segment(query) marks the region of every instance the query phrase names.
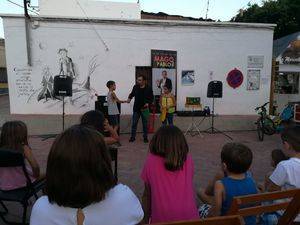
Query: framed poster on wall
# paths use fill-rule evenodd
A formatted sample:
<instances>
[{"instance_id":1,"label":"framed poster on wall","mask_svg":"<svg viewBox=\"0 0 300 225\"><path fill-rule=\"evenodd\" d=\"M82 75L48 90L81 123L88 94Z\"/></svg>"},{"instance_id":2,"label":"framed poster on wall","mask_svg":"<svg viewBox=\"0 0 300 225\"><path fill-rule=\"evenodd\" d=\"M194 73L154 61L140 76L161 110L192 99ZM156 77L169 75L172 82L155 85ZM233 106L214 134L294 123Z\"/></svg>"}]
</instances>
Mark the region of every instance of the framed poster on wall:
<instances>
[{"instance_id":1,"label":"framed poster on wall","mask_svg":"<svg viewBox=\"0 0 300 225\"><path fill-rule=\"evenodd\" d=\"M194 85L195 79L195 74L193 70L183 70L181 76L181 84L184 86L190 86Z\"/></svg>"},{"instance_id":2,"label":"framed poster on wall","mask_svg":"<svg viewBox=\"0 0 300 225\"><path fill-rule=\"evenodd\" d=\"M161 95L163 88L164 85L168 85L168 86L172 87L172 92L175 96L176 94L176 79L177 57L177 52L175 51L163 50L151 50L151 54L152 74L152 79L153 91L154 95Z\"/></svg>"},{"instance_id":3,"label":"framed poster on wall","mask_svg":"<svg viewBox=\"0 0 300 225\"><path fill-rule=\"evenodd\" d=\"M253 69L249 69L247 73L247 90L259 90L260 88L260 80L261 74L260 70Z\"/></svg>"}]
</instances>

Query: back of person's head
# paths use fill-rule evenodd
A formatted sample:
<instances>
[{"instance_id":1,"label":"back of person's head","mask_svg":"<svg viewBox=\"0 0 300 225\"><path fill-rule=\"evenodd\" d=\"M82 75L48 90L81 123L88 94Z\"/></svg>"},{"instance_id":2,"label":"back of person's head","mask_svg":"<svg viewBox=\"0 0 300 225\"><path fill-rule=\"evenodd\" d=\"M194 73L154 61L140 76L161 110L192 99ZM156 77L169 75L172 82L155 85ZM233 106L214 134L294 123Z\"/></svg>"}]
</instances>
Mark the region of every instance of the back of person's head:
<instances>
[{"instance_id":1,"label":"back of person's head","mask_svg":"<svg viewBox=\"0 0 300 225\"><path fill-rule=\"evenodd\" d=\"M0 147L4 148L8 148L12 150L21 151L23 151L23 147L24 145L28 145L28 134L27 127L25 123L21 121L8 121L3 124L1 134L0 143Z\"/></svg>"},{"instance_id":2,"label":"back of person's head","mask_svg":"<svg viewBox=\"0 0 300 225\"><path fill-rule=\"evenodd\" d=\"M111 80L107 82L107 85L106 83L107 88L111 88L115 83L116 82Z\"/></svg>"},{"instance_id":3,"label":"back of person's head","mask_svg":"<svg viewBox=\"0 0 300 225\"><path fill-rule=\"evenodd\" d=\"M272 166L275 167L282 161L287 160L288 158L281 149L275 149L271 152L272 162Z\"/></svg>"},{"instance_id":4,"label":"back of person's head","mask_svg":"<svg viewBox=\"0 0 300 225\"><path fill-rule=\"evenodd\" d=\"M101 134L95 130L81 125L75 125L65 131L56 138L51 148L48 158L46 174L46 193L51 203L55 203L61 206L75 208L83 208L93 203L99 202L104 199L107 191L108 191L116 185L111 166L111 160L108 150Z\"/></svg>"},{"instance_id":5,"label":"back of person's head","mask_svg":"<svg viewBox=\"0 0 300 225\"><path fill-rule=\"evenodd\" d=\"M300 126L291 126L293 127L289 127L284 130L281 135L282 141L288 143L291 149L298 153L300 153Z\"/></svg>"},{"instance_id":6,"label":"back of person's head","mask_svg":"<svg viewBox=\"0 0 300 225\"><path fill-rule=\"evenodd\" d=\"M252 163L253 156L252 152L248 147L243 144L239 143L228 143L223 146L221 154L221 158L222 162L226 165L226 169L230 172L237 174L239 174L244 173L248 171Z\"/></svg>"},{"instance_id":7,"label":"back of person's head","mask_svg":"<svg viewBox=\"0 0 300 225\"><path fill-rule=\"evenodd\" d=\"M102 134L104 134L104 123L105 119L104 115L101 111L95 110L91 110L82 115L80 122L81 125L87 126L91 128L95 129Z\"/></svg>"},{"instance_id":8,"label":"back of person's head","mask_svg":"<svg viewBox=\"0 0 300 225\"><path fill-rule=\"evenodd\" d=\"M182 169L184 164L186 160L189 149L185 138L182 132L178 127L174 126L162 126L154 135L150 143L150 152L155 155L162 156L165 160L165 167L167 170L174 171Z\"/></svg>"}]
</instances>

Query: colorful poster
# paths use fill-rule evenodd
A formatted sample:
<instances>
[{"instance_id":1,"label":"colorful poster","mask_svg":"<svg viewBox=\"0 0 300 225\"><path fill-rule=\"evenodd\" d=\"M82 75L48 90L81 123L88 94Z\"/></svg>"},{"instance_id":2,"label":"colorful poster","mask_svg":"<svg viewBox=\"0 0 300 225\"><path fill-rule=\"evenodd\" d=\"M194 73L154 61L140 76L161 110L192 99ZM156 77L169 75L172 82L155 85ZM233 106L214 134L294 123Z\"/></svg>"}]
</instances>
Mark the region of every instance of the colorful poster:
<instances>
[{"instance_id":1,"label":"colorful poster","mask_svg":"<svg viewBox=\"0 0 300 225\"><path fill-rule=\"evenodd\" d=\"M260 88L260 79L261 75L260 74L260 70L255 70L249 69L247 75L247 90L259 90Z\"/></svg>"},{"instance_id":2,"label":"colorful poster","mask_svg":"<svg viewBox=\"0 0 300 225\"><path fill-rule=\"evenodd\" d=\"M190 86L194 85L195 79L195 75L193 70L184 70L183 72L182 70L181 79L181 84L184 86Z\"/></svg>"},{"instance_id":3,"label":"colorful poster","mask_svg":"<svg viewBox=\"0 0 300 225\"><path fill-rule=\"evenodd\" d=\"M176 69L177 63L177 53L176 51L158 50L151 50L152 64L152 68L159 68L172 69Z\"/></svg>"},{"instance_id":4,"label":"colorful poster","mask_svg":"<svg viewBox=\"0 0 300 225\"><path fill-rule=\"evenodd\" d=\"M175 51L161 50L151 50L152 78L152 84L154 95L158 96L161 95L163 88L164 85L168 85L168 86L172 87L172 92L175 96L176 92L176 76L177 56L177 52Z\"/></svg>"}]
</instances>

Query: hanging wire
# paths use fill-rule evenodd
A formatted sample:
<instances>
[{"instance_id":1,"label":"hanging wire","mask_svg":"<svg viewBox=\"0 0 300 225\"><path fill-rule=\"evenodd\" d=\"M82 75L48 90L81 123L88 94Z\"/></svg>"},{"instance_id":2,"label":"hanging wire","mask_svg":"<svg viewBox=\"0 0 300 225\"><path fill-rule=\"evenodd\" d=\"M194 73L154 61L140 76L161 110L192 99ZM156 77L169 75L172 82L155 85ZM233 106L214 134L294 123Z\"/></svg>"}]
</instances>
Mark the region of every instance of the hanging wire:
<instances>
[{"instance_id":1,"label":"hanging wire","mask_svg":"<svg viewBox=\"0 0 300 225\"><path fill-rule=\"evenodd\" d=\"M106 51L109 51L109 49L107 45L101 36L98 32L94 25L92 23L87 14L81 5L78 0L75 0L77 4L80 8L81 10L84 14L86 18L90 24L97 36L104 46Z\"/></svg>"},{"instance_id":2,"label":"hanging wire","mask_svg":"<svg viewBox=\"0 0 300 225\"><path fill-rule=\"evenodd\" d=\"M24 6L21 5L17 3L10 0L5 0L8 2L15 5L24 9ZM37 15L39 15L37 12L32 9L28 9L28 11L29 11L36 14Z\"/></svg>"}]
</instances>

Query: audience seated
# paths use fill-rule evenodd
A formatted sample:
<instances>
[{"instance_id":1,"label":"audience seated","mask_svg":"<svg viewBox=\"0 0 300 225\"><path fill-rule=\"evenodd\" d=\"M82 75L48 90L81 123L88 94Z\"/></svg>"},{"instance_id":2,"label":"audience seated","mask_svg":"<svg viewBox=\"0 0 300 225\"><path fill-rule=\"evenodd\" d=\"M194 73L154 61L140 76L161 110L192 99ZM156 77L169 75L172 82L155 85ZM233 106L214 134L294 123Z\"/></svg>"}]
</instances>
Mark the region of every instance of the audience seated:
<instances>
[{"instance_id":1,"label":"audience seated","mask_svg":"<svg viewBox=\"0 0 300 225\"><path fill-rule=\"evenodd\" d=\"M143 205L145 214L144 221L146 223L152 223L167 222L185 220L193 220L199 218L196 205L195 195L193 187L193 183L194 167L192 158L189 153L189 149L185 138L182 132L175 126L163 126L154 135L150 143L150 151L146 159L141 175L142 180L144 181L145 187L143 197Z\"/></svg>"},{"instance_id":2,"label":"audience seated","mask_svg":"<svg viewBox=\"0 0 300 225\"><path fill-rule=\"evenodd\" d=\"M43 177L40 173L40 168L38 163L34 156L30 147L28 143L28 134L27 127L25 123L20 121L11 121L3 124L1 133L0 144L0 151L2 149L15 151L23 153L27 163L29 164L27 167L28 174L32 182L33 182ZM14 168L0 168L0 189L5 191L12 190L24 187L27 185L25 176L22 167L16 167Z\"/></svg>"},{"instance_id":3,"label":"audience seated","mask_svg":"<svg viewBox=\"0 0 300 225\"><path fill-rule=\"evenodd\" d=\"M119 139L119 137L115 129L113 129L113 127L109 125L108 120L106 119L101 111L93 110L86 112L81 118L81 122L80 120L81 125L89 126L90 127L95 129L99 132L104 136L105 143L109 145L113 144L118 143Z\"/></svg>"},{"instance_id":4,"label":"audience seated","mask_svg":"<svg viewBox=\"0 0 300 225\"><path fill-rule=\"evenodd\" d=\"M139 201L133 192L126 186L122 184L116 184L112 170L110 157L102 135L98 132L85 126L75 125L65 131L56 138L51 148L48 158L46 174L46 195L38 199L33 207L30 222L31 225L72 225L76 224L95 225L127 225L138 224L143 218L143 211Z\"/></svg>"},{"instance_id":5,"label":"audience seated","mask_svg":"<svg viewBox=\"0 0 300 225\"><path fill-rule=\"evenodd\" d=\"M242 196L257 193L257 188L255 183L251 175L247 172L251 165L253 156L251 150L246 146L242 144L238 143L229 143L224 145L221 153L221 159L224 177L219 180L215 182L214 189L214 193L212 199L213 204L212 207L208 206L200 208L200 213L201 217L212 216L222 216L226 215L231 205L233 197L238 196ZM252 216L245 218L245 225L252 225L256 224L256 218Z\"/></svg>"},{"instance_id":6,"label":"audience seated","mask_svg":"<svg viewBox=\"0 0 300 225\"><path fill-rule=\"evenodd\" d=\"M266 190L269 191L287 190L290 189L300 188L300 127L295 126L285 129L281 135L281 137L283 144L283 151L286 156L290 158L290 159L282 161L278 164L273 172L270 176L266 183ZM300 213L295 221L299 223L300 221Z\"/></svg>"}]
</instances>

